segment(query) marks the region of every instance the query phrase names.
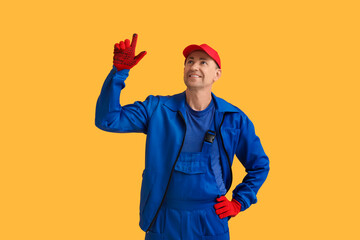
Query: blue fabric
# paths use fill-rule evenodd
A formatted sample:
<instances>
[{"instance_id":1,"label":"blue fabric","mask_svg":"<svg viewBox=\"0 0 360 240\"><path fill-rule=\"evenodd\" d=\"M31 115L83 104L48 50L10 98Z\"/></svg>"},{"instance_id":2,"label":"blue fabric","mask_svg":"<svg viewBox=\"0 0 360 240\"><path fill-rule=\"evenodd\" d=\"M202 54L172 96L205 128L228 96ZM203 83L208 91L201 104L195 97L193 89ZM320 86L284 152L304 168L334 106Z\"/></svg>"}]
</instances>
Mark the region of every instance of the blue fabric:
<instances>
[{"instance_id":1,"label":"blue fabric","mask_svg":"<svg viewBox=\"0 0 360 240\"><path fill-rule=\"evenodd\" d=\"M211 154L214 143L203 141L201 152L181 152L181 153L175 165L175 169L172 176L167 194L165 199L172 201L214 201L220 194L219 189L216 183L214 174L211 168ZM215 130L212 127L211 130Z\"/></svg>"},{"instance_id":2,"label":"blue fabric","mask_svg":"<svg viewBox=\"0 0 360 240\"><path fill-rule=\"evenodd\" d=\"M216 140L219 138L217 135L214 141L214 146L212 150L211 166L214 173L216 182L218 187L220 191L220 195L225 195L227 192L222 175L223 175L223 171L220 162L221 162L220 158L218 142L220 141Z\"/></svg>"},{"instance_id":3,"label":"blue fabric","mask_svg":"<svg viewBox=\"0 0 360 240\"><path fill-rule=\"evenodd\" d=\"M210 103L205 110L198 111L194 110L185 102L186 109L187 125L187 129L184 144L181 152L200 152L201 150L205 135L207 131L210 127L210 124L214 124L213 118L214 120L215 106L212 99ZM220 163L220 159L218 143L217 138L220 137L216 135L216 137L214 140L214 145L212 149L211 158L211 163L212 171L214 172L217 186L220 190L221 195L223 195L227 192L224 183L222 176L222 169Z\"/></svg>"},{"instance_id":4,"label":"blue fabric","mask_svg":"<svg viewBox=\"0 0 360 240\"><path fill-rule=\"evenodd\" d=\"M204 141L200 152L181 152L178 160L176 164L165 200L155 221L146 236L146 240L154 240L159 239L175 240L179 239L190 240L196 240L210 237L215 240L229 239L228 218L220 219L216 213L214 207L216 203L216 198L220 195L219 188L216 186L215 177L211 168L211 157L212 149L215 144ZM209 130L215 131L213 124Z\"/></svg>"},{"instance_id":5,"label":"blue fabric","mask_svg":"<svg viewBox=\"0 0 360 240\"><path fill-rule=\"evenodd\" d=\"M205 134L209 128L214 116L215 107L212 99L209 105L205 110L199 111L195 111L189 106L187 102L185 102L187 123L187 128L184 145L183 144L182 152L200 152L201 150Z\"/></svg>"},{"instance_id":6,"label":"blue fabric","mask_svg":"<svg viewBox=\"0 0 360 240\"><path fill-rule=\"evenodd\" d=\"M150 95L143 101L137 101L132 104L121 106L119 102L120 92L125 86L125 82L130 70L117 71L114 66L105 80L96 104L95 126L104 131L122 133L137 132L146 134L145 165L142 182L140 204L140 226L142 230L146 231L158 214L165 196L170 177L173 172L175 163L178 159L182 148L186 130L186 93L184 92L170 96L158 96ZM242 204L241 211L245 210L257 201L256 195L267 177L269 170L269 160L263 149L259 138L255 133L254 126L246 114L236 107L211 93L215 108L214 118L216 131L219 136L219 151L225 187L228 192L233 180L231 166L235 155L244 167L247 173L244 179L235 179L237 185L233 192L233 197ZM121 156L121 147L117 149Z\"/></svg>"},{"instance_id":7,"label":"blue fabric","mask_svg":"<svg viewBox=\"0 0 360 240\"><path fill-rule=\"evenodd\" d=\"M229 235L228 218L220 219L215 212L215 208L207 206L191 210L180 208L173 208L168 206L168 203L164 203L158 215L158 218L150 231L146 233L145 240L197 240L201 239L212 240L230 240Z\"/></svg>"},{"instance_id":8,"label":"blue fabric","mask_svg":"<svg viewBox=\"0 0 360 240\"><path fill-rule=\"evenodd\" d=\"M197 240L201 239L214 240L229 240L229 233L228 218L220 219L216 213L213 206L216 202L211 202L210 205L204 204L196 208L187 209L183 207L183 203L180 203L175 206L171 206L169 202L165 202L159 212L158 217L151 229L146 234L145 240ZM178 209L177 206L181 206Z\"/></svg>"}]
</instances>

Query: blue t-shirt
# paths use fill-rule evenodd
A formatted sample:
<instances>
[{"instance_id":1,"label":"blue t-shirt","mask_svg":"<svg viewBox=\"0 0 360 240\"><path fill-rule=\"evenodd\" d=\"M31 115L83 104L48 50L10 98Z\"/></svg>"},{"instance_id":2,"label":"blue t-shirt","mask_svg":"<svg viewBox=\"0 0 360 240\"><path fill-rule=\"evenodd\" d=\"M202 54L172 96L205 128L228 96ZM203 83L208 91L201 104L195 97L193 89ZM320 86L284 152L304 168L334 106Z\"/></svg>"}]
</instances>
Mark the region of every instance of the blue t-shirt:
<instances>
[{"instance_id":1,"label":"blue t-shirt","mask_svg":"<svg viewBox=\"0 0 360 240\"><path fill-rule=\"evenodd\" d=\"M213 121L215 111L215 107L212 99L209 105L206 109L200 111L196 111L191 108L186 101L186 107L187 129L184 144L181 152L201 152L206 132L210 129L210 125L211 123L215 124L215 121ZM214 140L211 155L211 164L215 177L218 186L221 194L225 194L226 191L222 176L222 169L220 163L220 159L218 142L217 140L218 136L216 136Z\"/></svg>"}]
</instances>

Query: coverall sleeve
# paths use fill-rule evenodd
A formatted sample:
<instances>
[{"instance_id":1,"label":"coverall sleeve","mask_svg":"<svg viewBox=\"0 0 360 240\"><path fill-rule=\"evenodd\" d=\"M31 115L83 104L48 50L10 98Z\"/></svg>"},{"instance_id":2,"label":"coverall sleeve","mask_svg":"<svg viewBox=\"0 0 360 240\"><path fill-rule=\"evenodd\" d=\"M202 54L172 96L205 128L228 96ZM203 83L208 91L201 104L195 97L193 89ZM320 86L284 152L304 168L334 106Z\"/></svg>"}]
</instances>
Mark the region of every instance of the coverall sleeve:
<instances>
[{"instance_id":1,"label":"coverall sleeve","mask_svg":"<svg viewBox=\"0 0 360 240\"><path fill-rule=\"evenodd\" d=\"M239 185L237 185L233 192L233 198L234 198L241 203L241 211L246 210L252 204L256 203L257 199L256 195L258 191L266 179L269 171L269 160L267 156L264 151L259 138L255 133L254 125L246 115L242 118L239 138L238 145L236 151L236 155L237 157L245 168L247 174Z\"/></svg>"},{"instance_id":2,"label":"coverall sleeve","mask_svg":"<svg viewBox=\"0 0 360 240\"><path fill-rule=\"evenodd\" d=\"M119 100L121 91L125 86L125 81L129 74L129 69L118 71L114 65L104 82L104 83L100 94L97 101L96 107L95 124L99 129L110 132L117 132L121 133L132 132L136 132L147 133L148 122L154 107L158 102L158 98L154 96L149 95L144 102L137 101L132 104L121 106Z\"/></svg>"}]
</instances>

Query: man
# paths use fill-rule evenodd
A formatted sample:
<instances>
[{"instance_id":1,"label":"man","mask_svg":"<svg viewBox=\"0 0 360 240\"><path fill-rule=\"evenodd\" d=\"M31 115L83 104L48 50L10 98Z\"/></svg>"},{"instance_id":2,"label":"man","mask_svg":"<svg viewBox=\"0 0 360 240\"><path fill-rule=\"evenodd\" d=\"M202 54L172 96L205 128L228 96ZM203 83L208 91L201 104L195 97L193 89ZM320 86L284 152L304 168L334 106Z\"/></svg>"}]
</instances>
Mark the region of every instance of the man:
<instances>
[{"instance_id":1,"label":"man","mask_svg":"<svg viewBox=\"0 0 360 240\"><path fill-rule=\"evenodd\" d=\"M106 79L97 102L95 123L98 128L111 132L142 132L147 134L146 142L145 167L143 174L140 204L140 228L146 232L146 240L166 239L181 239L185 240L198 239L209 239L224 240L229 238L228 220L258 201L256 195L266 178L269 170L269 161L255 132L253 124L241 110L222 99L215 96L211 91L213 83L219 79L222 73L220 58L217 52L206 44L189 46L184 49L183 54L185 58L184 81L187 88L184 92L171 96L148 96L145 101L121 106L119 102L120 92L125 86L124 82L132 68L146 55L145 50L135 57L135 49L138 35L134 34L131 44L128 39L115 44L114 53L113 68ZM242 182L235 187L231 202L225 196L232 184L232 163L235 154L248 172Z\"/></svg>"}]
</instances>

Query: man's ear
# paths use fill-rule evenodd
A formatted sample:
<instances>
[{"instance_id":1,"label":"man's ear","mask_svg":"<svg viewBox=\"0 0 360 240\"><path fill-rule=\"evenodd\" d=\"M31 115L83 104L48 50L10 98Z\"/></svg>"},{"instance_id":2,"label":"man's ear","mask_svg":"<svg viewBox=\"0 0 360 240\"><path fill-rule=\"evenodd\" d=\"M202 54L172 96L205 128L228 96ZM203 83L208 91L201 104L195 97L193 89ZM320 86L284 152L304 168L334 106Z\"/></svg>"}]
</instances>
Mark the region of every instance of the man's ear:
<instances>
[{"instance_id":1,"label":"man's ear","mask_svg":"<svg viewBox=\"0 0 360 240\"><path fill-rule=\"evenodd\" d=\"M222 71L220 68L218 68L215 70L215 74L214 83L216 81L221 77Z\"/></svg>"}]
</instances>

